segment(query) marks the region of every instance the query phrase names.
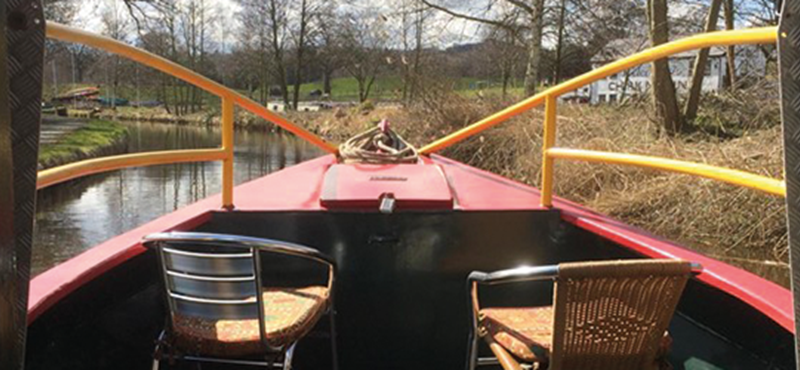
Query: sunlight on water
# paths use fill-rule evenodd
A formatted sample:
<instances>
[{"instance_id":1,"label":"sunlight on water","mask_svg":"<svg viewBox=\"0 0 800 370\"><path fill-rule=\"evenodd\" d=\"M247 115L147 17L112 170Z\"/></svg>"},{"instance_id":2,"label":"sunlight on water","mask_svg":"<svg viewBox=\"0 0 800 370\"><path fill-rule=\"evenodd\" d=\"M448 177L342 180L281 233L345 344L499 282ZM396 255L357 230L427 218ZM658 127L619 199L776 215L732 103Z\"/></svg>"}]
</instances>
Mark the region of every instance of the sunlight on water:
<instances>
[{"instance_id":1,"label":"sunlight on water","mask_svg":"<svg viewBox=\"0 0 800 370\"><path fill-rule=\"evenodd\" d=\"M32 273L37 274L102 242L179 208L220 192L221 184L221 162L180 164L128 169L92 176L43 190L38 198ZM291 136L260 132L236 132L235 183L239 184L322 154L319 150ZM129 152L140 152L158 150L211 148L220 144L220 131L210 128L142 123L130 123L129 128Z\"/></svg>"}]
</instances>

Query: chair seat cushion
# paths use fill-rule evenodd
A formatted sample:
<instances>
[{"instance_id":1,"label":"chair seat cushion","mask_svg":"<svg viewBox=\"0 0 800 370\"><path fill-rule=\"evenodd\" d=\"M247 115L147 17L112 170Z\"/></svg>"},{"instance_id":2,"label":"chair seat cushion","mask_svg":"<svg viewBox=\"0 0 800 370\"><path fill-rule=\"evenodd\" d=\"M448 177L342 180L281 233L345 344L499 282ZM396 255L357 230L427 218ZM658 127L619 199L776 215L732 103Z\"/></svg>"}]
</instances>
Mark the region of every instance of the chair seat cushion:
<instances>
[{"instance_id":1,"label":"chair seat cushion","mask_svg":"<svg viewBox=\"0 0 800 370\"><path fill-rule=\"evenodd\" d=\"M196 353L221 356L256 354L264 351L260 343L259 324L258 319L232 320L228 319L218 320L192 316L174 315L173 328L175 336L173 344L181 350ZM329 293L327 287L317 286L300 288L291 288L269 289L263 292L265 327L266 338L270 346L279 347L293 343L310 331L327 308Z\"/></svg>"},{"instance_id":2,"label":"chair seat cushion","mask_svg":"<svg viewBox=\"0 0 800 370\"><path fill-rule=\"evenodd\" d=\"M488 308L480 310L479 314L482 334L489 337L519 359L530 362L546 362L551 347L554 309L550 306L545 307L505 308Z\"/></svg>"},{"instance_id":3,"label":"chair seat cushion","mask_svg":"<svg viewBox=\"0 0 800 370\"><path fill-rule=\"evenodd\" d=\"M554 310L552 306L545 307L499 308L488 308L480 310L479 314L482 335L489 337L513 355L524 361L544 363L548 360L552 343L552 332L554 325ZM665 332L659 343L656 358L656 365L663 370L671 368L667 359L672 343L672 339L668 332Z\"/></svg>"}]
</instances>

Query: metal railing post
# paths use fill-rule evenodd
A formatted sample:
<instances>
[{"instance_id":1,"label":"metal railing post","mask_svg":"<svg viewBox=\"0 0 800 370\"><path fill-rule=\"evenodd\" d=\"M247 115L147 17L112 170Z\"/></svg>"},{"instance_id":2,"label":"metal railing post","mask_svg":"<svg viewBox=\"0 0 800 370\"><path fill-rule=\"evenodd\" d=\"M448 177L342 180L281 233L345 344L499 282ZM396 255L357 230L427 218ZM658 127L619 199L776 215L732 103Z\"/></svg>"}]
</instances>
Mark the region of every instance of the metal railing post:
<instances>
[{"instance_id":1,"label":"metal railing post","mask_svg":"<svg viewBox=\"0 0 800 370\"><path fill-rule=\"evenodd\" d=\"M548 150L555 145L557 120L557 96L551 94L546 96L545 101L545 107L544 130L542 148L542 179L540 204L544 207L552 207L552 195L554 171L554 159L548 155Z\"/></svg>"},{"instance_id":2,"label":"metal railing post","mask_svg":"<svg viewBox=\"0 0 800 370\"><path fill-rule=\"evenodd\" d=\"M222 187L222 204L223 208L230 210L234 208L233 201L233 189L234 185L233 174L234 148L234 101L229 97L226 96L222 98L222 149L226 155L223 160Z\"/></svg>"}]
</instances>

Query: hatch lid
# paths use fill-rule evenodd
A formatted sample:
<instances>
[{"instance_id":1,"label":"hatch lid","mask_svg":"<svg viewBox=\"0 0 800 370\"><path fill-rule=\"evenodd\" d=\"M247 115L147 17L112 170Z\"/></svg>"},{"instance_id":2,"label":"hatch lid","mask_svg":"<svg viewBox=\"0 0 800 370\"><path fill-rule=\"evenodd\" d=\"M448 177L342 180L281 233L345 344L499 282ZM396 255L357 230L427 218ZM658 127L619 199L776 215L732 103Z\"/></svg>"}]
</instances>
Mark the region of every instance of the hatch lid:
<instances>
[{"instance_id":1,"label":"hatch lid","mask_svg":"<svg viewBox=\"0 0 800 370\"><path fill-rule=\"evenodd\" d=\"M355 209L378 210L383 199L389 197L394 199L394 210L436 210L453 208L453 195L442 170L437 164L405 164L383 165L359 164L334 164L326 171L320 201L322 206L331 209Z\"/></svg>"}]
</instances>

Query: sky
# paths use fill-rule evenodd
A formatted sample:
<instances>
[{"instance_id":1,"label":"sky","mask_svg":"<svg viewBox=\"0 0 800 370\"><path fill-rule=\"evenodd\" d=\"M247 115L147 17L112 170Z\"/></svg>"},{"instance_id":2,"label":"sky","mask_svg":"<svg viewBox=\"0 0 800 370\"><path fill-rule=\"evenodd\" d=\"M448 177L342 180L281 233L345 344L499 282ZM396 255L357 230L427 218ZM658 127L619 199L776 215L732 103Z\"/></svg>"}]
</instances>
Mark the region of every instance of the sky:
<instances>
[{"instance_id":1,"label":"sky","mask_svg":"<svg viewBox=\"0 0 800 370\"><path fill-rule=\"evenodd\" d=\"M432 11L430 20L426 27L427 32L425 44L440 48L444 48L457 44L476 42L480 40L482 26L478 23L455 19L441 12ZM127 16L127 10L122 0L83 0L76 16L75 26L90 31L98 33L103 33L102 14L112 8L116 8L121 17ZM229 38L235 32L237 25L235 16L240 7L235 0L206 0L206 4L216 7L221 10L218 15L222 20L227 37L223 35L222 26L214 37L216 41L221 43L223 37ZM485 12L487 1L497 4L504 3L490 0L436 0L441 4L450 6L462 12L467 13ZM375 0L342 0L343 7L352 9L367 8L386 14L391 14L391 1ZM682 18L680 13L692 13L697 12L699 8L696 4L708 2L704 0L697 0L694 5L671 6L670 11L674 17ZM737 2L740 7L746 7L756 0L742 0ZM748 22L743 20L736 27L746 27ZM499 8L498 4L493 7Z\"/></svg>"},{"instance_id":2,"label":"sky","mask_svg":"<svg viewBox=\"0 0 800 370\"><path fill-rule=\"evenodd\" d=\"M439 12L432 12L432 18L427 27L429 31L426 44L438 47L447 47L452 45L479 41L480 26L472 22L454 19ZM126 16L127 10L122 0L83 0L75 18L74 26L91 32L100 33L104 31L102 16L109 9L115 8L121 16ZM218 16L222 18L221 25L238 25L235 16L240 8L236 0L207 0L207 5L214 6L224 11L219 12ZM390 13L388 1L374 0L347 0L343 7L352 9L365 8L371 8ZM226 26L226 31L229 36L236 30ZM221 30L216 37L220 42L222 37Z\"/></svg>"}]
</instances>

